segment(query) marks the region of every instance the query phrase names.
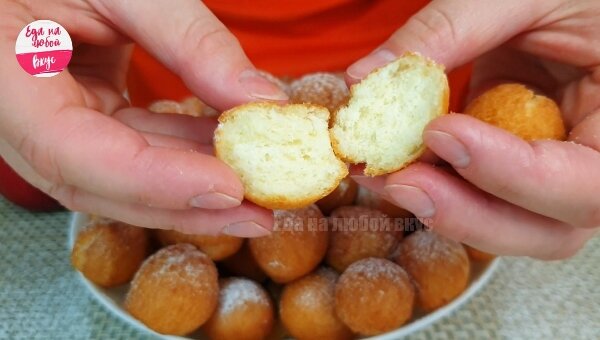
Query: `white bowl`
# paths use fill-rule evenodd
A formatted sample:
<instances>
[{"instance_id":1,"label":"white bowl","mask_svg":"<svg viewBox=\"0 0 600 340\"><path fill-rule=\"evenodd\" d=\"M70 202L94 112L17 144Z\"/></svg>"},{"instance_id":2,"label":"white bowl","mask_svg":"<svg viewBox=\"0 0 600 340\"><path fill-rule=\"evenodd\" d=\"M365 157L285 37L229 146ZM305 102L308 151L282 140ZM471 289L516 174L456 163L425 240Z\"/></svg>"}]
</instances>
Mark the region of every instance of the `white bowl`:
<instances>
[{"instance_id":1,"label":"white bowl","mask_svg":"<svg viewBox=\"0 0 600 340\"><path fill-rule=\"evenodd\" d=\"M375 340L394 340L409 335L429 326L452 313L464 304L486 285L499 265L500 258L497 258L486 264L473 263L470 282L467 288L463 293L448 304L430 313L421 316L417 315L409 322L398 329L376 336L364 339ZM78 274L81 280L94 297L112 313L129 324L137 328L155 335L164 339L188 339L182 337L165 335L154 332L142 323L133 317L123 309L122 303L129 285L126 285L116 288L109 289L98 286L85 278L80 272ZM73 213L70 225L68 245L71 250L79 230L87 224L89 220L89 216L81 213Z\"/></svg>"}]
</instances>

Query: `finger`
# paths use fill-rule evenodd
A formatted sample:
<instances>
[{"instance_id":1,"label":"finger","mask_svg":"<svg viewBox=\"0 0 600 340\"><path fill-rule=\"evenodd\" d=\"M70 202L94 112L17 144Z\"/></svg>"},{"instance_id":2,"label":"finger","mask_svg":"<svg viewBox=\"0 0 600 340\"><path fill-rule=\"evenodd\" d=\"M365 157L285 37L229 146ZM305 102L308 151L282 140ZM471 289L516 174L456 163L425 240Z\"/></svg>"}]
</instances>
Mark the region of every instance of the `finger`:
<instances>
[{"instance_id":1,"label":"finger","mask_svg":"<svg viewBox=\"0 0 600 340\"><path fill-rule=\"evenodd\" d=\"M579 124L574 127L571 131L569 135L568 140L572 141L579 144L584 145L596 150L600 150L600 109L594 113L588 116Z\"/></svg>"},{"instance_id":2,"label":"finger","mask_svg":"<svg viewBox=\"0 0 600 340\"><path fill-rule=\"evenodd\" d=\"M180 210L159 209L138 204L117 202L68 186L56 186L52 192L52 196L56 198L70 210L96 214L142 227L162 229L170 229L189 234L202 234L215 235L221 233L242 237L258 237L268 235L273 225L273 216L271 211L246 202L234 208L223 210L192 209Z\"/></svg>"},{"instance_id":3,"label":"finger","mask_svg":"<svg viewBox=\"0 0 600 340\"><path fill-rule=\"evenodd\" d=\"M547 259L557 259L571 256L581 247L591 230L574 228L564 223L531 212L501 200L477 189L458 177L455 177L424 163L417 163L388 177L385 188L396 204L409 210L439 233L455 240L485 251L501 255L521 255Z\"/></svg>"},{"instance_id":4,"label":"finger","mask_svg":"<svg viewBox=\"0 0 600 340\"><path fill-rule=\"evenodd\" d=\"M150 146L141 135L111 118L85 108L66 108L50 120L30 131L35 137L25 136L19 151L38 173L54 184L74 186L111 200L148 205L168 209L186 209L192 207L215 209L224 209L239 205L243 197L243 188L241 182L231 168L214 157L199 153L168 148Z\"/></svg>"},{"instance_id":5,"label":"finger","mask_svg":"<svg viewBox=\"0 0 600 340\"><path fill-rule=\"evenodd\" d=\"M534 212L568 223L574 226L590 228L600 226L600 182L596 180L597 172L600 167L600 154L596 150L573 143L554 141L537 141L528 143L505 131L465 115L454 114L439 118L428 125L424 133L424 140L427 146L439 156L453 166L461 176L481 189L493 195Z\"/></svg>"},{"instance_id":6,"label":"finger","mask_svg":"<svg viewBox=\"0 0 600 340\"><path fill-rule=\"evenodd\" d=\"M138 108L126 108L119 111L112 116L123 123L139 131L173 136L191 140L203 144L212 144L214 132L219 122L214 118L198 118L185 115L165 114L154 113L144 109Z\"/></svg>"},{"instance_id":7,"label":"finger","mask_svg":"<svg viewBox=\"0 0 600 340\"><path fill-rule=\"evenodd\" d=\"M364 175L364 163L359 165L350 165L349 170L349 174L353 180L357 182L360 185L372 191L389 200L389 197L384 189L386 181L387 175L373 177ZM426 149L423 155L417 161L432 164L436 164L443 167L446 171L449 166L430 150Z\"/></svg>"},{"instance_id":8,"label":"finger","mask_svg":"<svg viewBox=\"0 0 600 340\"><path fill-rule=\"evenodd\" d=\"M142 133L142 135L151 147L152 146L164 148L170 148L174 149L187 151L196 152L208 155L214 155L214 149L212 145L201 144L197 142L193 141L161 134L147 133Z\"/></svg>"},{"instance_id":9,"label":"finger","mask_svg":"<svg viewBox=\"0 0 600 340\"><path fill-rule=\"evenodd\" d=\"M159 209L133 203L126 203L111 201L70 186L53 185L35 172L24 159L7 144L0 140L0 149L3 155L7 155L5 161L14 169L18 169L21 176L37 187L46 188L46 192L56 199L64 206L71 210L97 214L126 222L135 225L152 228L172 229L189 234L217 234L221 232L226 232L231 235L242 237L258 237L266 235L272 229L273 217L271 212L246 202L235 208L220 211L199 209L175 210Z\"/></svg>"},{"instance_id":10,"label":"finger","mask_svg":"<svg viewBox=\"0 0 600 340\"><path fill-rule=\"evenodd\" d=\"M447 70L451 70L500 45L523 31L534 28L538 20L551 11L557 6L556 1L546 1L540 2L532 1L510 0L505 1L485 0L476 1L466 0L455 0L451 1L435 0L409 19L405 25L398 30L385 42L369 55L356 62L348 68L347 73L351 79L360 80L375 68L385 65L399 56L406 51L412 51L420 53L446 66Z\"/></svg>"},{"instance_id":11,"label":"finger","mask_svg":"<svg viewBox=\"0 0 600 340\"><path fill-rule=\"evenodd\" d=\"M43 189L51 186L51 183L38 174L24 158L9 144L0 137L0 157L22 178L35 187L43 191Z\"/></svg>"},{"instance_id":12,"label":"finger","mask_svg":"<svg viewBox=\"0 0 600 340\"><path fill-rule=\"evenodd\" d=\"M95 0L90 2L98 11L182 78L186 85L205 102L218 109L226 109L252 100L287 100L287 95L277 86L258 73L243 52L238 41L202 2L194 0L181 0L175 4L168 0L162 0L149 2L137 1L103 0Z\"/></svg>"},{"instance_id":13,"label":"finger","mask_svg":"<svg viewBox=\"0 0 600 340\"><path fill-rule=\"evenodd\" d=\"M364 165L351 165L349 168L349 173L352 179L360 185L365 187L368 189L381 195L386 193L383 189L385 185L386 179L387 176L377 176L373 177L364 175Z\"/></svg>"}]
</instances>

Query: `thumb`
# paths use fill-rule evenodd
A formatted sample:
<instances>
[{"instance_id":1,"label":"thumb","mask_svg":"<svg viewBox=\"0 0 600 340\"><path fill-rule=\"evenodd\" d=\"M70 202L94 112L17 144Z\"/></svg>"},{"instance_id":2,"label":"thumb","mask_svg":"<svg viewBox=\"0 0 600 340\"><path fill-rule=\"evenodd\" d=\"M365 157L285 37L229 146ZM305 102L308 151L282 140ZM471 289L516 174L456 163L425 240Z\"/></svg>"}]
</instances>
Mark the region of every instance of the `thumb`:
<instances>
[{"instance_id":1,"label":"thumb","mask_svg":"<svg viewBox=\"0 0 600 340\"><path fill-rule=\"evenodd\" d=\"M363 78L374 69L390 62L406 51L417 52L432 59L441 64L449 71L504 43L522 32L534 28L537 22L556 7L558 1L512 0L499 1L495 0L434 0L411 18L385 42L372 52L349 67L347 73L351 81L355 82Z\"/></svg>"},{"instance_id":2,"label":"thumb","mask_svg":"<svg viewBox=\"0 0 600 340\"><path fill-rule=\"evenodd\" d=\"M211 106L220 109L224 109L253 100L287 100L287 95L277 86L259 74L244 53L238 41L200 0L183 0L175 2L168 0L144 1L92 0L93 7L123 32L141 45L166 66L181 77L188 88Z\"/></svg>"}]
</instances>

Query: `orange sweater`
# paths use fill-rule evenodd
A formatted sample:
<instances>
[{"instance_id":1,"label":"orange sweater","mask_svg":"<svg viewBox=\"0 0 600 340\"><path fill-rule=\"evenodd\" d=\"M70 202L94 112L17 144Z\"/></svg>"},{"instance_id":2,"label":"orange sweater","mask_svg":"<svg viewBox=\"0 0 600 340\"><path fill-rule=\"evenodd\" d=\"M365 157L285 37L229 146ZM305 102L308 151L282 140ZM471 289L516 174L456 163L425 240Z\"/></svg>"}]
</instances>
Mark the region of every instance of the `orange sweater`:
<instances>
[{"instance_id":1,"label":"orange sweater","mask_svg":"<svg viewBox=\"0 0 600 340\"><path fill-rule=\"evenodd\" d=\"M320 71L343 71L352 63L368 53L384 41L412 15L428 2L427 0L275 0L205 0L204 2L238 39L251 61L259 68L280 76L298 76L306 73ZM169 99L180 100L192 94L177 77L166 69L141 48L135 47L128 77L128 87L133 105L144 106L157 99ZM470 76L471 69L469 64L450 73L451 97L451 109L456 112L462 108L462 102Z\"/></svg>"}]
</instances>

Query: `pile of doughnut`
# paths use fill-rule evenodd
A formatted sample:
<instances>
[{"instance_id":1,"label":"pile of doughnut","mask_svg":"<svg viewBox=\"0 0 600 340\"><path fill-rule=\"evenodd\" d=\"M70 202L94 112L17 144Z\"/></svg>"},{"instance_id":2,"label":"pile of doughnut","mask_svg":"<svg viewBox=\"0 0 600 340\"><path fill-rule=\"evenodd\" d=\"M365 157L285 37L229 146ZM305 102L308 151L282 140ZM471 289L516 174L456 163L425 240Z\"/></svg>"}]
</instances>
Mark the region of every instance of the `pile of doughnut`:
<instances>
[{"instance_id":1,"label":"pile of doughnut","mask_svg":"<svg viewBox=\"0 0 600 340\"><path fill-rule=\"evenodd\" d=\"M106 289L125 285L127 293L122 304L125 310L152 330L160 333L214 339L349 339L386 333L447 304L461 294L468 285L475 268L483 266L495 256L448 239L418 224L396 224L396 220L416 221L411 214L365 188L359 186L334 164L332 169L336 185L307 200L271 196L255 183L244 183L255 191L251 201L274 208L275 226L271 235L254 239L245 239L223 235L187 235L171 230L151 230L100 217L92 217L88 226L79 232L71 254L72 265L90 281ZM558 108L554 102L519 85L509 84L496 87L484 93L466 109L467 114L507 130L529 141L540 139L564 139L565 132ZM326 116L324 127L333 126L327 113L337 113L344 107L345 115L352 116L351 93L365 90L349 90L339 73L316 73L286 82L264 73L265 77L270 77L289 94L291 102L285 112L267 105L276 116L265 115L267 121L280 114L308 118L320 127L324 122L309 115ZM187 114L195 116L215 116L217 112L194 97L181 102L161 101L150 106L154 112ZM381 159L369 158L372 174L380 174L390 169ZM447 92L439 95L447 101Z\"/></svg>"},{"instance_id":2,"label":"pile of doughnut","mask_svg":"<svg viewBox=\"0 0 600 340\"><path fill-rule=\"evenodd\" d=\"M414 318L444 306L462 293L469 283L475 261L482 261L480 257L470 258L464 246L414 224L409 232L394 226L393 219L411 216L408 212L392 205L346 177L331 195L305 208L290 210L275 210L275 228L271 235L262 238L246 239L222 235L188 235L170 230L151 230L104 218L92 217L88 225L78 233L72 252L72 263L86 278L101 287L112 288L125 285L127 293L122 304L125 310L148 327L158 333L213 339L348 339L385 333L396 329Z\"/></svg>"}]
</instances>

